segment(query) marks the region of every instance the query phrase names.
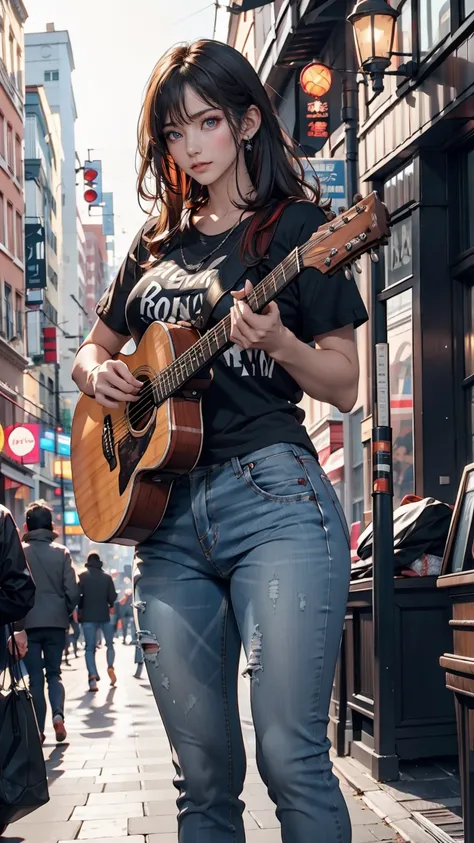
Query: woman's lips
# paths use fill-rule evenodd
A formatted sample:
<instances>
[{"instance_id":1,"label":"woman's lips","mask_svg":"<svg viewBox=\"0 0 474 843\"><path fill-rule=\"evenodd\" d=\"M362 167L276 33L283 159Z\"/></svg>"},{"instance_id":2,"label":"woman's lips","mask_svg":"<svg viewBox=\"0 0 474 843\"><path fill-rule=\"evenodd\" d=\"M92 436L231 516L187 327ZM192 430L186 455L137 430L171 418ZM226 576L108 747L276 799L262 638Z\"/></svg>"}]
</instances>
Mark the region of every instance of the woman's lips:
<instances>
[{"instance_id":1,"label":"woman's lips","mask_svg":"<svg viewBox=\"0 0 474 843\"><path fill-rule=\"evenodd\" d=\"M192 168L193 172L199 172L197 173L203 172L206 168L210 166L210 162L203 162L193 165Z\"/></svg>"}]
</instances>

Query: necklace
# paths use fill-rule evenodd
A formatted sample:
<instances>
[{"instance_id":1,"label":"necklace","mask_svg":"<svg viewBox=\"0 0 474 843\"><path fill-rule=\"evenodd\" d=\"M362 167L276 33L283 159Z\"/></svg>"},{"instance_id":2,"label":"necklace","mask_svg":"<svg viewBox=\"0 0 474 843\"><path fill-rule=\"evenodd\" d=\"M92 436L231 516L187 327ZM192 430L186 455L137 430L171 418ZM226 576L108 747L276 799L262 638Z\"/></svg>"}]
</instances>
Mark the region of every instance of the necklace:
<instances>
[{"instance_id":1,"label":"necklace","mask_svg":"<svg viewBox=\"0 0 474 843\"><path fill-rule=\"evenodd\" d=\"M187 262L184 253L182 234L180 236L180 251L182 260L185 267L188 271L196 272L202 269L204 265L226 242L235 230L241 224L241 219L238 219L234 226L229 230L225 236L211 252L202 259L199 263L193 264Z\"/></svg>"}]
</instances>

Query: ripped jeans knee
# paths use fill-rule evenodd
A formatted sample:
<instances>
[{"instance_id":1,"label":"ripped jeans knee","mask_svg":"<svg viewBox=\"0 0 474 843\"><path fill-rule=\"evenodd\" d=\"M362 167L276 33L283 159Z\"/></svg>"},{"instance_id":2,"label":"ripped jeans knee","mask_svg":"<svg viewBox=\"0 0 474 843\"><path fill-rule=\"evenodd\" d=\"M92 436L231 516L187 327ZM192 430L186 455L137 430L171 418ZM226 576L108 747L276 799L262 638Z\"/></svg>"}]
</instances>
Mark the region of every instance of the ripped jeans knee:
<instances>
[{"instance_id":1,"label":"ripped jeans knee","mask_svg":"<svg viewBox=\"0 0 474 843\"><path fill-rule=\"evenodd\" d=\"M143 655L144 661L156 667L158 666L158 655L161 650L156 637L150 630L137 630L137 642L142 651Z\"/></svg>"}]
</instances>

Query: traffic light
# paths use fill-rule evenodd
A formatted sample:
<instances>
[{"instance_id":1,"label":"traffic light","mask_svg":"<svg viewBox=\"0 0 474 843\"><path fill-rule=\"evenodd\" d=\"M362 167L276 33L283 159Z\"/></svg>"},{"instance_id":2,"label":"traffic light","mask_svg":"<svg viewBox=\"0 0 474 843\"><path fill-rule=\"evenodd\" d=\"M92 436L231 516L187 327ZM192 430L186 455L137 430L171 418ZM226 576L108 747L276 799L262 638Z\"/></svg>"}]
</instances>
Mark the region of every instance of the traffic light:
<instances>
[{"instance_id":1,"label":"traffic light","mask_svg":"<svg viewBox=\"0 0 474 843\"><path fill-rule=\"evenodd\" d=\"M90 207L95 206L99 206L102 202L102 163L99 159L92 161L86 161L84 164L84 199Z\"/></svg>"}]
</instances>

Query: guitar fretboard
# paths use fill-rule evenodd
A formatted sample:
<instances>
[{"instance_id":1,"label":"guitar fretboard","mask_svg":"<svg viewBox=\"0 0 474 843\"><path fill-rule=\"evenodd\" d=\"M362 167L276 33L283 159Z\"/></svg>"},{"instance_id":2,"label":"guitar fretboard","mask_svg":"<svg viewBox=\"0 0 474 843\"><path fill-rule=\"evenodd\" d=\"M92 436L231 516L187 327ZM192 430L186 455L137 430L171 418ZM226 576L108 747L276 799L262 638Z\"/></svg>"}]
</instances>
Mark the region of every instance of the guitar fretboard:
<instances>
[{"instance_id":1,"label":"guitar fretboard","mask_svg":"<svg viewBox=\"0 0 474 843\"><path fill-rule=\"evenodd\" d=\"M213 359L231 343L230 337L231 329L231 317L228 315L208 331L192 346L159 374L154 382L154 394L156 403L161 404L179 390L201 370L211 363ZM300 272L303 267L300 251L300 247L296 247L285 259L257 284L246 298L247 303L253 312L257 313L262 311Z\"/></svg>"}]
</instances>

